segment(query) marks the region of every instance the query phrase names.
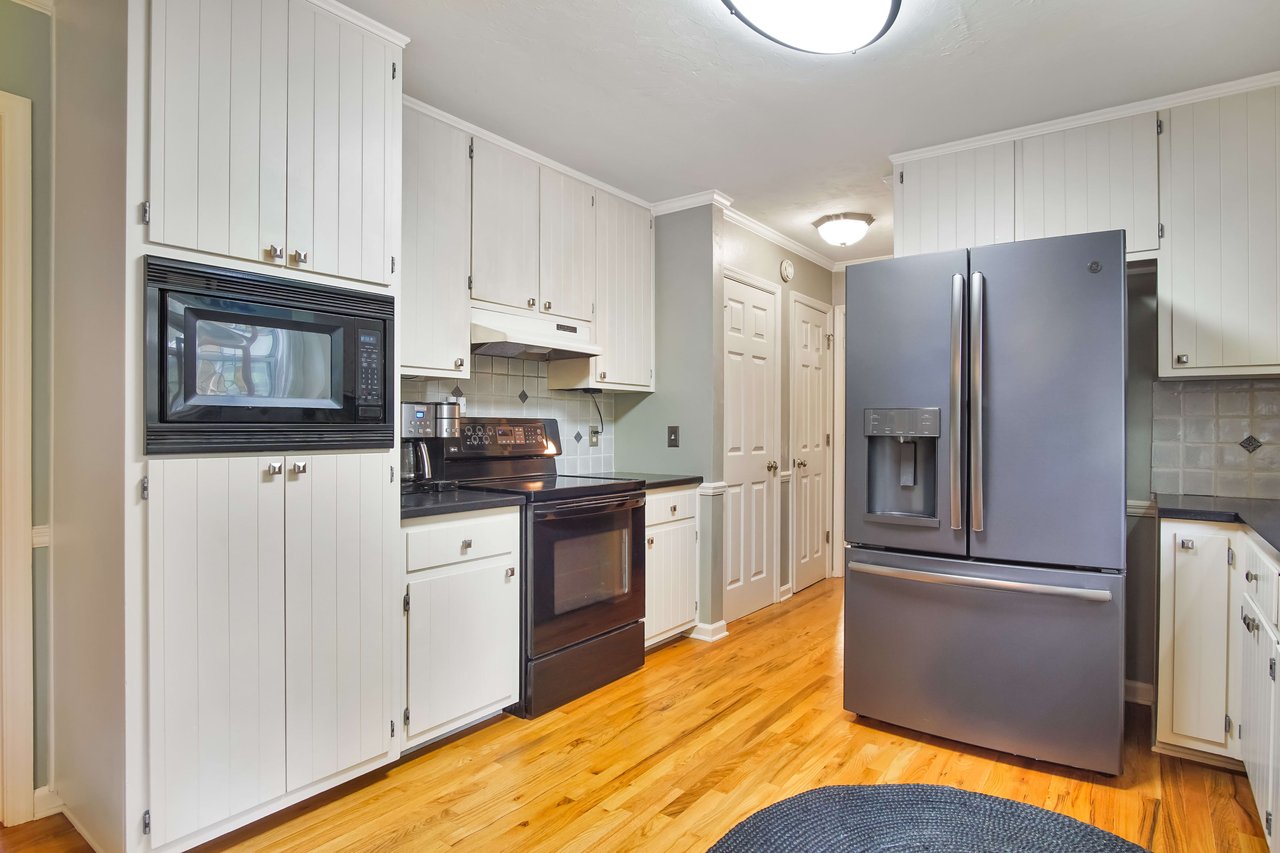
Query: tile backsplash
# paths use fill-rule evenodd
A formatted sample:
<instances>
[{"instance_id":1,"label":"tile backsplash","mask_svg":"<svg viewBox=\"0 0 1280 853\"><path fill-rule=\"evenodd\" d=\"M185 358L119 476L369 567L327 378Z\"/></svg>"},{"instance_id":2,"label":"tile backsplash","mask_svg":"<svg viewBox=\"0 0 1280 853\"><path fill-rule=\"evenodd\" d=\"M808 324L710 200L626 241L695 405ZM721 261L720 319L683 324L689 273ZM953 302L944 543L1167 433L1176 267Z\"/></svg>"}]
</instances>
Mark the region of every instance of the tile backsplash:
<instances>
[{"instance_id":1,"label":"tile backsplash","mask_svg":"<svg viewBox=\"0 0 1280 853\"><path fill-rule=\"evenodd\" d=\"M482 417L529 417L554 418L558 421L563 453L557 460L558 471L563 474L601 473L614 470L614 402L610 394L589 395L578 391L559 391L547 389L547 363L513 359L476 356L470 380L401 378L402 400L438 403L459 389L466 398L466 415ZM597 447L590 447L590 428L599 426L603 415L604 430ZM593 395L600 408L599 414L592 399Z\"/></svg>"},{"instance_id":2,"label":"tile backsplash","mask_svg":"<svg viewBox=\"0 0 1280 853\"><path fill-rule=\"evenodd\" d=\"M1152 484L1153 492L1244 497L1280 498L1280 380L1209 380L1153 383ZM1261 444L1252 454L1239 444L1252 434Z\"/></svg>"}]
</instances>

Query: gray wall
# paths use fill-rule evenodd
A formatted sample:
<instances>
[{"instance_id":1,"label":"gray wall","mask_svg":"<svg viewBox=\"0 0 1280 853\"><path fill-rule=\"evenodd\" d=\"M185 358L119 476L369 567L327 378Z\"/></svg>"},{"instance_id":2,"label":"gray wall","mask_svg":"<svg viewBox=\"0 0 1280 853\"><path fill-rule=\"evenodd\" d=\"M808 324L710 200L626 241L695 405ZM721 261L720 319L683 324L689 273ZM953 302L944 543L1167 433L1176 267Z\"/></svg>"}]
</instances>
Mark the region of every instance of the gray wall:
<instances>
[{"instance_id":1,"label":"gray wall","mask_svg":"<svg viewBox=\"0 0 1280 853\"><path fill-rule=\"evenodd\" d=\"M0 0L0 90L28 98L32 103L32 217L32 519L35 526L47 524L49 508L50 370L51 145L51 17L9 0ZM48 735L48 550L43 548L33 551L34 638L35 652L35 787L48 783L49 740Z\"/></svg>"}]
</instances>

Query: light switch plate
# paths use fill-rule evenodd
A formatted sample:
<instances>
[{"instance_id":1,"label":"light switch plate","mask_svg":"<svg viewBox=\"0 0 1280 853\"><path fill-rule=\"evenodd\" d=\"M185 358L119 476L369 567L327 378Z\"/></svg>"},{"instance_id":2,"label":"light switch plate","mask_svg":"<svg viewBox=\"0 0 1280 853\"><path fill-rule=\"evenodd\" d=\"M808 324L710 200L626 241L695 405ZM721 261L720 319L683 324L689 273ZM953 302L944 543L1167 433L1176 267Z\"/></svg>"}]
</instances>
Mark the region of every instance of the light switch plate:
<instances>
[{"instance_id":1,"label":"light switch plate","mask_svg":"<svg viewBox=\"0 0 1280 853\"><path fill-rule=\"evenodd\" d=\"M667 426L667 446L670 448L674 448L679 447L680 440L679 435L680 430L679 426Z\"/></svg>"}]
</instances>

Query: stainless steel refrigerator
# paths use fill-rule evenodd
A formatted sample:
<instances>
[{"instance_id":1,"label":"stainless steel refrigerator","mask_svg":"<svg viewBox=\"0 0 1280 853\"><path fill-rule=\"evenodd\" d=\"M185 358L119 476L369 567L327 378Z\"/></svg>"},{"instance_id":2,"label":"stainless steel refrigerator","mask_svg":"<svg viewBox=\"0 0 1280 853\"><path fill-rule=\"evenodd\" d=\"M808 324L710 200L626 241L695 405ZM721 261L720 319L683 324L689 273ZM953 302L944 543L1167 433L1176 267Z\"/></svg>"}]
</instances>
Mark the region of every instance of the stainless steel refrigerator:
<instances>
[{"instance_id":1,"label":"stainless steel refrigerator","mask_svg":"<svg viewBox=\"0 0 1280 853\"><path fill-rule=\"evenodd\" d=\"M847 268L845 708L862 716L1014 754L1114 774L1121 772L1124 682L1126 283L1124 232L1115 231L1014 243L854 265Z\"/></svg>"}]
</instances>

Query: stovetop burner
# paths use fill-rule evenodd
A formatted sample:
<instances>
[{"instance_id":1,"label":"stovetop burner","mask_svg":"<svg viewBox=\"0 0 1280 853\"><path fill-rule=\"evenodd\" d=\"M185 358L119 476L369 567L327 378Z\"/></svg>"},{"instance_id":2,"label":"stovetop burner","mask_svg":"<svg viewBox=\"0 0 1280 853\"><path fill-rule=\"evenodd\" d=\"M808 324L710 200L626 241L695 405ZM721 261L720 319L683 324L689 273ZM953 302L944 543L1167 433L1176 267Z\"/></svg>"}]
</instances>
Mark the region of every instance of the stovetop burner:
<instances>
[{"instance_id":1,"label":"stovetop burner","mask_svg":"<svg viewBox=\"0 0 1280 853\"><path fill-rule=\"evenodd\" d=\"M536 476L465 481L460 484L461 488L469 490L508 493L524 495L530 502L539 502L611 495L644 490L643 481L633 480L611 480L570 475L545 474Z\"/></svg>"}]
</instances>

